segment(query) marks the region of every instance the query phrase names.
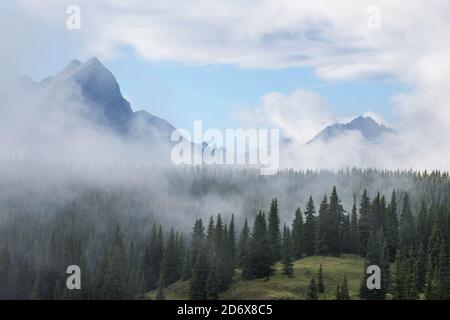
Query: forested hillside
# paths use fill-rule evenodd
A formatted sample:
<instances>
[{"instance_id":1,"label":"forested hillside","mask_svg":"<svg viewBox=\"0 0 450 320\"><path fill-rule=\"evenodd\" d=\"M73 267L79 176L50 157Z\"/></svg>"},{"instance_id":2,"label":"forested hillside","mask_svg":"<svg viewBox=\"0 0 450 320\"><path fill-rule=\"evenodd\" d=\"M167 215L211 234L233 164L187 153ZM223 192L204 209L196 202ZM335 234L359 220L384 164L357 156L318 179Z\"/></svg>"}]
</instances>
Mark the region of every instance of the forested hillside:
<instances>
[{"instance_id":1,"label":"forested hillside","mask_svg":"<svg viewBox=\"0 0 450 320\"><path fill-rule=\"evenodd\" d=\"M101 174L95 172L88 178L84 175L58 176L58 168L45 167L38 172L23 167L22 174L3 172L0 189L0 299L132 299L145 298L148 291L156 290L153 298L164 299L166 288L181 280L188 285L189 299L216 299L233 288L237 280L250 281L283 276L288 281L308 281L308 292L295 298L318 298L322 289L320 271L307 277L295 271L294 261L308 257L323 256L338 257L346 253L361 256L366 265L379 265L382 271L382 290L367 290L365 283L365 269L361 266L357 297L365 299L384 299L387 295L395 299L450 299L449 243L450 239L449 178L447 173L396 172L369 170L351 170L336 172L281 172L274 176L259 176L257 171L240 169L162 168L107 169ZM82 290L68 290L65 285L67 265L80 265L82 272ZM335 295L326 295L328 299L356 298L355 294L348 294L348 280L344 271ZM15 171L21 165L14 164Z\"/></svg>"}]
</instances>

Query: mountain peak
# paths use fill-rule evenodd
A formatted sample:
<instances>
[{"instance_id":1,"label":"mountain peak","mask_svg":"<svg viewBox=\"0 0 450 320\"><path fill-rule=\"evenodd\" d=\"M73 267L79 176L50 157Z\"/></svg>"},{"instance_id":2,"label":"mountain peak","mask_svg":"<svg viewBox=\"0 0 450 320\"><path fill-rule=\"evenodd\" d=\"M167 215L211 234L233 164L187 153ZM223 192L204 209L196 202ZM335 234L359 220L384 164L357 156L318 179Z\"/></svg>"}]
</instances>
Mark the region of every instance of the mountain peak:
<instances>
[{"instance_id":1,"label":"mountain peak","mask_svg":"<svg viewBox=\"0 0 450 320\"><path fill-rule=\"evenodd\" d=\"M366 140L370 141L374 141L386 133L391 133L395 131L381 124L377 123L374 119L369 116L365 117L364 116L360 116L347 123L336 123L327 127L317 134L313 139L308 142L309 143L320 140L323 141L328 141L333 139L337 137L346 132L352 131L356 131L360 133Z\"/></svg>"},{"instance_id":2,"label":"mountain peak","mask_svg":"<svg viewBox=\"0 0 450 320\"><path fill-rule=\"evenodd\" d=\"M60 72L56 76L44 81L45 84L50 82L59 86L66 86L70 87L74 85L80 88L82 100L87 106L91 106L93 112L90 116L98 118L105 123L123 131L127 123L133 112L129 103L123 97L119 85L114 76L102 63L98 58L94 57L82 63L75 59L70 61L68 65Z\"/></svg>"}]
</instances>

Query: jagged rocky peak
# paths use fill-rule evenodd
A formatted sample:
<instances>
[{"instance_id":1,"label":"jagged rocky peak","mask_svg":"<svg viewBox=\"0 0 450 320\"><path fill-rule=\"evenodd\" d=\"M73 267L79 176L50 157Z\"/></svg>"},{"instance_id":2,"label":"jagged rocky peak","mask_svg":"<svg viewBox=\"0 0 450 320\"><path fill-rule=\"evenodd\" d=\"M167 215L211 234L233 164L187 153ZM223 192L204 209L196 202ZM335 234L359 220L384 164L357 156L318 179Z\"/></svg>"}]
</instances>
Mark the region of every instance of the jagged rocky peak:
<instances>
[{"instance_id":1,"label":"jagged rocky peak","mask_svg":"<svg viewBox=\"0 0 450 320\"><path fill-rule=\"evenodd\" d=\"M325 128L316 135L309 143L316 141L328 141L333 139L337 137L346 132L353 131L358 131L363 137L369 141L374 141L386 134L395 132L393 130L383 125L378 123L370 117L359 116L348 123L336 123Z\"/></svg>"}]
</instances>

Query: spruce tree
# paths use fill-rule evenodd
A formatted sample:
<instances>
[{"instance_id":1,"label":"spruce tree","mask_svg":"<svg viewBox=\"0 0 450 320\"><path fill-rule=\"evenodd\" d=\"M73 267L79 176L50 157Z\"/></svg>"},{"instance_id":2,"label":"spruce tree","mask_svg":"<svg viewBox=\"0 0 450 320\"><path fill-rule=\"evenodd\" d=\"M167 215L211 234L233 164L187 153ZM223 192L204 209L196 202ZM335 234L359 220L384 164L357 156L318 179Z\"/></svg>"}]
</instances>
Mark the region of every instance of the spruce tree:
<instances>
[{"instance_id":1,"label":"spruce tree","mask_svg":"<svg viewBox=\"0 0 450 320\"><path fill-rule=\"evenodd\" d=\"M218 298L219 292L218 279L215 264L214 262L209 269L208 276L206 282L205 288L206 292L206 299L211 300L217 300Z\"/></svg>"},{"instance_id":2,"label":"spruce tree","mask_svg":"<svg viewBox=\"0 0 450 320\"><path fill-rule=\"evenodd\" d=\"M146 249L143 262L143 270L145 282L146 289L149 290L154 289L158 285L159 275L161 263L163 257L164 249L164 242L163 238L162 227L157 228L156 224L153 224L148 247Z\"/></svg>"},{"instance_id":3,"label":"spruce tree","mask_svg":"<svg viewBox=\"0 0 450 320\"><path fill-rule=\"evenodd\" d=\"M228 245L227 252L230 258L230 266L232 269L234 274L234 269L236 265L236 237L235 228L234 215L232 215L228 230Z\"/></svg>"},{"instance_id":4,"label":"spruce tree","mask_svg":"<svg viewBox=\"0 0 450 320\"><path fill-rule=\"evenodd\" d=\"M110 251L108 250L109 257L108 257L102 291L102 298L104 299L117 300L129 298L128 290L127 275L126 273L127 269L127 255L123 241L121 231L119 227L117 227L114 233Z\"/></svg>"},{"instance_id":5,"label":"spruce tree","mask_svg":"<svg viewBox=\"0 0 450 320\"><path fill-rule=\"evenodd\" d=\"M165 267L166 269L166 263L162 262L161 265L161 269L159 274L160 274L158 286L156 298L158 300L165 300L164 292L165 284L165 276L166 272Z\"/></svg>"},{"instance_id":6,"label":"spruce tree","mask_svg":"<svg viewBox=\"0 0 450 320\"><path fill-rule=\"evenodd\" d=\"M272 257L272 262L275 263L281 259L281 241L280 222L277 199L275 197L271 203L269 212L268 217L268 234L270 246L270 249Z\"/></svg>"},{"instance_id":7,"label":"spruce tree","mask_svg":"<svg viewBox=\"0 0 450 320\"><path fill-rule=\"evenodd\" d=\"M439 283L439 298L443 300L450 300L450 277L449 262L448 249L445 240L443 239L440 246L439 255L438 273Z\"/></svg>"},{"instance_id":8,"label":"spruce tree","mask_svg":"<svg viewBox=\"0 0 450 320\"><path fill-rule=\"evenodd\" d=\"M318 273L317 278L318 280L317 285L317 289L319 293L324 293L325 291L325 289L323 277L323 273L322 264L320 264Z\"/></svg>"},{"instance_id":9,"label":"spruce tree","mask_svg":"<svg viewBox=\"0 0 450 320\"><path fill-rule=\"evenodd\" d=\"M208 275L208 266L206 257L204 252L200 251L197 256L197 261L195 262L190 283L190 298L193 300L206 300L206 282Z\"/></svg>"},{"instance_id":10,"label":"spruce tree","mask_svg":"<svg viewBox=\"0 0 450 320\"><path fill-rule=\"evenodd\" d=\"M170 285L177 281L180 277L181 269L179 258L180 256L179 251L177 247L177 237L174 230L172 228L171 230L164 249L164 256L162 261L165 265L163 270L165 271L165 284Z\"/></svg>"},{"instance_id":11,"label":"spruce tree","mask_svg":"<svg viewBox=\"0 0 450 320\"><path fill-rule=\"evenodd\" d=\"M264 213L260 212L255 219L253 230L250 243L250 273L253 278L260 278L267 277L273 274L273 257L271 254L271 246L269 240L269 236L267 231L265 215Z\"/></svg>"},{"instance_id":12,"label":"spruce tree","mask_svg":"<svg viewBox=\"0 0 450 320\"><path fill-rule=\"evenodd\" d=\"M315 208L313 200L310 195L305 211L305 222L304 231L303 244L304 252L306 256L311 256L315 254L316 246L316 223Z\"/></svg>"},{"instance_id":13,"label":"spruce tree","mask_svg":"<svg viewBox=\"0 0 450 320\"><path fill-rule=\"evenodd\" d=\"M403 199L403 205L400 217L399 228L399 244L401 248L407 250L411 249L415 249L415 223L414 218L411 211L408 194L406 193Z\"/></svg>"},{"instance_id":14,"label":"spruce tree","mask_svg":"<svg viewBox=\"0 0 450 320\"><path fill-rule=\"evenodd\" d=\"M351 226L350 215L343 215L342 217L341 230L341 238L340 240L342 244L341 247L341 251L345 253L352 253L352 241Z\"/></svg>"},{"instance_id":15,"label":"spruce tree","mask_svg":"<svg viewBox=\"0 0 450 320\"><path fill-rule=\"evenodd\" d=\"M383 235L382 230L375 231L377 232L372 232L368 241L367 255L360 288L360 297L364 299L375 300L383 300L385 296L388 289L389 281L389 262L386 256L386 250L383 239ZM381 273L381 289L371 289L367 288L367 279L369 275L366 273L367 267L373 265L379 266Z\"/></svg>"},{"instance_id":16,"label":"spruce tree","mask_svg":"<svg viewBox=\"0 0 450 320\"><path fill-rule=\"evenodd\" d=\"M314 277L313 277L308 287L307 291L306 300L318 300L318 290L316 282Z\"/></svg>"},{"instance_id":17,"label":"spruce tree","mask_svg":"<svg viewBox=\"0 0 450 320\"><path fill-rule=\"evenodd\" d=\"M427 249L427 246L428 242L431 232L431 227L429 222L429 218L428 209L424 200L422 200L419 213L417 217L416 230L416 238L417 244L422 244L423 248L422 248L426 253Z\"/></svg>"},{"instance_id":18,"label":"spruce tree","mask_svg":"<svg viewBox=\"0 0 450 320\"><path fill-rule=\"evenodd\" d=\"M389 261L393 262L398 248L399 229L399 225L397 213L396 195L394 190L391 197L391 201L387 208L386 213L385 222L383 228L388 253L388 257Z\"/></svg>"},{"instance_id":19,"label":"spruce tree","mask_svg":"<svg viewBox=\"0 0 450 320\"><path fill-rule=\"evenodd\" d=\"M426 275L426 258L422 243L420 243L419 247L416 254L415 263L415 270L417 290L420 292L423 292L425 287Z\"/></svg>"},{"instance_id":20,"label":"spruce tree","mask_svg":"<svg viewBox=\"0 0 450 320\"><path fill-rule=\"evenodd\" d=\"M242 268L245 260L248 260L249 252L250 232L247 218L246 218L240 235L238 253L238 266Z\"/></svg>"},{"instance_id":21,"label":"spruce tree","mask_svg":"<svg viewBox=\"0 0 450 320\"><path fill-rule=\"evenodd\" d=\"M344 242L343 244L344 239L348 241L349 231L349 223L347 219L346 221L345 211L338 196L336 187L334 186L330 197L329 208L328 212L329 216L330 225L327 234L328 247L330 251L329 254L336 256L338 256L342 253Z\"/></svg>"},{"instance_id":22,"label":"spruce tree","mask_svg":"<svg viewBox=\"0 0 450 320\"><path fill-rule=\"evenodd\" d=\"M329 203L326 196L325 196L320 206L318 219L317 240L317 255L332 255L337 256L341 254L343 247L343 242L344 238L348 245L349 237L349 222L344 215L344 211L337 193L336 187L333 188Z\"/></svg>"},{"instance_id":23,"label":"spruce tree","mask_svg":"<svg viewBox=\"0 0 450 320\"><path fill-rule=\"evenodd\" d=\"M192 232L191 251L191 255L192 267L195 267L194 266L197 261L199 253L203 251L205 248L205 233L203 224L202 219L199 219L195 221L195 224Z\"/></svg>"},{"instance_id":24,"label":"spruce tree","mask_svg":"<svg viewBox=\"0 0 450 320\"><path fill-rule=\"evenodd\" d=\"M350 300L349 292L348 288L348 284L346 275L345 274L341 282L338 284L336 292L336 300Z\"/></svg>"},{"instance_id":25,"label":"spruce tree","mask_svg":"<svg viewBox=\"0 0 450 320\"><path fill-rule=\"evenodd\" d=\"M392 295L394 300L401 300L405 299L406 295L406 285L404 282L405 277L403 273L405 268L404 267L404 261L403 252L398 251L395 258L394 266L393 271L391 275L390 287L390 291Z\"/></svg>"},{"instance_id":26,"label":"spruce tree","mask_svg":"<svg viewBox=\"0 0 450 320\"><path fill-rule=\"evenodd\" d=\"M303 236L304 238L303 229L303 219L302 215L301 210L300 208L297 208L295 213L295 217L293 221L292 228L292 238L294 257L295 259L299 259L302 258L303 252Z\"/></svg>"},{"instance_id":27,"label":"spruce tree","mask_svg":"<svg viewBox=\"0 0 450 320\"><path fill-rule=\"evenodd\" d=\"M328 201L326 195L325 195L320 205L318 218L317 221L316 245L316 255L325 255L331 253L331 248L329 248L329 238L330 226L331 220L330 222L329 206Z\"/></svg>"},{"instance_id":28,"label":"spruce tree","mask_svg":"<svg viewBox=\"0 0 450 320\"><path fill-rule=\"evenodd\" d=\"M283 274L289 276L289 277L293 277L294 273L293 264L293 253L291 236L289 228L285 225L284 226L283 234L282 253L282 266Z\"/></svg>"},{"instance_id":29,"label":"spruce tree","mask_svg":"<svg viewBox=\"0 0 450 320\"><path fill-rule=\"evenodd\" d=\"M359 218L359 222L358 227L359 231L358 233L359 243L359 247L360 245L359 251L361 255L366 256L369 238L371 230L370 217L370 211L371 205L370 200L367 194L367 190L364 190L361 198L359 212L360 217Z\"/></svg>"},{"instance_id":30,"label":"spruce tree","mask_svg":"<svg viewBox=\"0 0 450 320\"><path fill-rule=\"evenodd\" d=\"M354 199L354 201L351 214L350 223L350 248L351 248L350 252L354 254L360 253L359 252L359 248L358 229L358 217L356 205L356 199Z\"/></svg>"},{"instance_id":31,"label":"spruce tree","mask_svg":"<svg viewBox=\"0 0 450 320\"><path fill-rule=\"evenodd\" d=\"M192 275L192 265L191 254L191 250L190 248L186 248L186 251L184 255L182 270L182 280L188 280Z\"/></svg>"}]
</instances>

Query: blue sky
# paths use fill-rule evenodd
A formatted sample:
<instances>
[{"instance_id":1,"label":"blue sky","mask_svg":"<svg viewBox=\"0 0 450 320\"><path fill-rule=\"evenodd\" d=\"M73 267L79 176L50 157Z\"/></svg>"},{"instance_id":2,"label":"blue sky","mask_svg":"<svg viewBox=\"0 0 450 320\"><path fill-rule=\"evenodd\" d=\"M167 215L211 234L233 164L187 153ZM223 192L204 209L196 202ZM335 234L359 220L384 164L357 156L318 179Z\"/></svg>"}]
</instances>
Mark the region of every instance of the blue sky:
<instances>
[{"instance_id":1,"label":"blue sky","mask_svg":"<svg viewBox=\"0 0 450 320\"><path fill-rule=\"evenodd\" d=\"M382 117L400 133L389 151L376 152L375 156L383 154L381 167L398 164L402 167L443 167L442 151L450 150L446 137L450 136L449 89L450 62L450 1L438 0L431 3L417 0L405 5L403 1L377 0L313 1L257 0L253 1L199 0L192 2L181 0L149 1L77 0L81 15L81 28L76 31L67 29L68 9L74 2L70 0L19 0L0 2L0 37L5 45L0 49L1 77L14 71L28 75L37 80L59 72L73 57L83 61L96 56L113 72L134 110L144 109L173 123L176 127L191 129L194 120L203 120L205 128L233 128L245 126L235 114L241 112L250 120L249 126L279 128L302 143L311 138L325 126L336 120L348 119L370 111ZM385 161L386 154L396 155L396 159ZM354 145L351 150L367 150ZM340 145L335 154L343 153ZM324 108L323 98L329 103Z\"/></svg>"},{"instance_id":2,"label":"blue sky","mask_svg":"<svg viewBox=\"0 0 450 320\"><path fill-rule=\"evenodd\" d=\"M116 77L121 87L123 95L130 101L134 110L144 109L155 115L166 119L177 127L192 129L194 120L202 120L206 126L222 129L239 127L239 122L235 115L241 107L252 108L257 105L261 97L270 92L277 92L287 95L297 89L314 91L327 99L337 117L348 117L357 116L369 111L375 112L387 120L392 120L390 99L393 95L406 90L406 85L385 80L361 80L329 81L317 77L312 68L246 69L231 65L189 65L172 62L153 62L139 58L127 49L120 57L103 62ZM77 57L72 57L68 51L62 49L58 59L45 60L31 75L36 79L42 78L63 68L65 62Z\"/></svg>"},{"instance_id":3,"label":"blue sky","mask_svg":"<svg viewBox=\"0 0 450 320\"><path fill-rule=\"evenodd\" d=\"M262 31L240 43L228 43L228 39L240 37L243 30L238 27L228 26L227 15L215 20L199 20L195 10L185 15L190 24L185 24L182 17L176 17L172 20L165 21L163 17L169 17L176 12L169 5L166 10L170 15L162 15L149 4L149 10L141 14L138 5L129 8L134 13L122 17L122 11L104 12L89 2L80 2L83 15L83 28L73 32L65 28L65 4L55 2L46 8L48 16L35 15L34 10L41 12L38 4L31 6L25 13L13 6L14 15L22 14L24 23L19 24L23 40L32 43L34 57L20 70L36 80L44 78L59 71L73 58L84 60L97 55L116 77L126 98L130 100L134 110L144 109L171 122L175 127L191 129L195 120L202 120L205 126L222 129L242 126L235 114L242 108L254 109L264 95L275 92L288 95L297 90L305 90L315 92L327 100L336 118L349 118L371 111L380 115L389 122L395 122L391 99L396 93L409 91L408 85L391 76L397 72L386 71L385 63L374 60L370 41L362 47L346 41L347 35L336 37L328 23L319 24L309 22L313 17L322 22L322 13L301 19L303 10L299 10L299 25L293 32L291 26L286 26L287 34L296 34L296 37L289 37L287 41L295 41L287 47L284 38L276 38L270 42L260 40L281 32L263 32L267 25L264 21L256 27ZM361 7L362 20L352 27L356 30L365 23L365 7ZM108 24L110 17L123 20L121 24ZM255 26L245 24L250 20L242 19L243 27L252 30ZM319 78L320 67L332 68ZM143 30L149 31L142 36L132 36ZM311 61L304 64L303 56L310 57ZM312 31L322 37L309 37ZM365 69L367 64L371 73L367 77ZM350 15L345 22L353 21L354 17ZM209 30L203 28L203 23L210 25ZM222 30L222 23L228 27ZM178 23L183 23L180 30ZM125 28L131 28L131 33Z\"/></svg>"},{"instance_id":4,"label":"blue sky","mask_svg":"<svg viewBox=\"0 0 450 320\"><path fill-rule=\"evenodd\" d=\"M290 68L273 70L251 69L242 69L231 65L188 66L177 63L148 62L132 56L128 55L107 64L119 81L124 95L130 98L135 109L145 109L154 114L169 120L178 127L191 128L193 120L203 120L206 126L220 129L238 127L233 111L238 112L241 107L251 107L257 105L260 98L271 91L288 94L298 89L315 91L328 100L337 116L344 117L360 115L367 111L373 111L382 115L386 120L391 120L390 96L406 89L403 85L385 81L368 80L335 82L323 80L316 77L312 68Z\"/></svg>"}]
</instances>

